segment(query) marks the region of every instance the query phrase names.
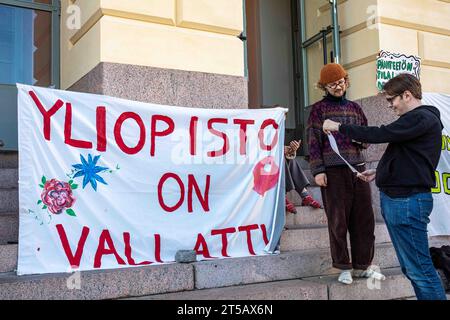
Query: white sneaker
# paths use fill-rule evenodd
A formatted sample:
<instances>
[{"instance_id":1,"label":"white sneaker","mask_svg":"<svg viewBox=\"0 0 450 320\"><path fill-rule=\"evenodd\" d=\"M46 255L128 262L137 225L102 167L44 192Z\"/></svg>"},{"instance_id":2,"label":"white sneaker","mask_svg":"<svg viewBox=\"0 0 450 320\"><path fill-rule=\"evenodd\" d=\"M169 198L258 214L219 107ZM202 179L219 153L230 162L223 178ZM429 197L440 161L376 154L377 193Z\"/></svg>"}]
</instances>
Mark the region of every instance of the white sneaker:
<instances>
[{"instance_id":1,"label":"white sneaker","mask_svg":"<svg viewBox=\"0 0 450 320\"><path fill-rule=\"evenodd\" d=\"M352 283L353 281L352 275L352 271L350 270L345 270L343 271L342 271L338 278L339 283L340 282L348 285Z\"/></svg>"},{"instance_id":2,"label":"white sneaker","mask_svg":"<svg viewBox=\"0 0 450 320\"><path fill-rule=\"evenodd\" d=\"M359 270L359 273L355 273L355 276L361 278L371 278L382 281L386 279L386 277L381 273L374 270L369 267L368 269L364 270Z\"/></svg>"}]
</instances>

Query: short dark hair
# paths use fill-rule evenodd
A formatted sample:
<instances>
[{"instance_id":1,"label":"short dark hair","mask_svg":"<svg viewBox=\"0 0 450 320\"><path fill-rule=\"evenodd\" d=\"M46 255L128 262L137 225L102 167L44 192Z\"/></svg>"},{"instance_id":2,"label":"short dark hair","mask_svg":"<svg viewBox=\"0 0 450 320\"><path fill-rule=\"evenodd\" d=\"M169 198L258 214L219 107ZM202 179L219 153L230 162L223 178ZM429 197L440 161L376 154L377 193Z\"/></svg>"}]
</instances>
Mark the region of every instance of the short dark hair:
<instances>
[{"instance_id":1,"label":"short dark hair","mask_svg":"<svg viewBox=\"0 0 450 320\"><path fill-rule=\"evenodd\" d=\"M400 95L406 91L410 91L413 96L417 99L422 99L422 90L420 81L413 75L405 73L402 73L391 79L385 84L383 88L384 92L390 95Z\"/></svg>"}]
</instances>

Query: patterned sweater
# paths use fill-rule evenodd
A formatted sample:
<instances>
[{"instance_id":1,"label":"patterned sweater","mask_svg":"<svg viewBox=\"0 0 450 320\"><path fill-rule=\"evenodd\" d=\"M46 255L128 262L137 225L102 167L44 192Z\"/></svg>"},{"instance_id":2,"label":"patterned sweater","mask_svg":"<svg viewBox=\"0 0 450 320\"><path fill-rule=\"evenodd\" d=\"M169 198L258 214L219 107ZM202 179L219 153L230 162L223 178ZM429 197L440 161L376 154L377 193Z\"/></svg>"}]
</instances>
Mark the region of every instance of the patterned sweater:
<instances>
[{"instance_id":1,"label":"patterned sweater","mask_svg":"<svg viewBox=\"0 0 450 320\"><path fill-rule=\"evenodd\" d=\"M322 128L323 123L327 118L342 124L351 124L367 126L367 120L360 106L356 102L348 101L345 97L339 98L328 95L312 106L307 125L307 139L309 147L311 172L314 176L325 171L329 167L346 166L344 162L332 149L328 139ZM357 142L338 132L333 133L336 140L340 153L351 165L363 164L365 160L362 152L368 145Z\"/></svg>"}]
</instances>

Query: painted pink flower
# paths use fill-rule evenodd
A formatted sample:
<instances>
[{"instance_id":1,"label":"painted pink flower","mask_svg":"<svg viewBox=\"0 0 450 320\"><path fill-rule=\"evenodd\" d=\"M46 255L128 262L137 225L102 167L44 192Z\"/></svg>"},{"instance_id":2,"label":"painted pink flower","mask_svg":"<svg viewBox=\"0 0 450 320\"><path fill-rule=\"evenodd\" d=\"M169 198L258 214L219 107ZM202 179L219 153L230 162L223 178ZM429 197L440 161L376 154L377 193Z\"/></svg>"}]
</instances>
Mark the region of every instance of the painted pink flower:
<instances>
[{"instance_id":1,"label":"painted pink flower","mask_svg":"<svg viewBox=\"0 0 450 320\"><path fill-rule=\"evenodd\" d=\"M41 195L42 202L46 205L51 213L56 214L60 214L63 209L72 207L76 199L73 196L71 186L67 182L59 181L55 179L50 180L45 182L43 191Z\"/></svg>"},{"instance_id":2,"label":"painted pink flower","mask_svg":"<svg viewBox=\"0 0 450 320\"><path fill-rule=\"evenodd\" d=\"M280 172L278 165L275 163L275 159L271 156L268 156L257 163L253 171L254 183L254 191L255 191L263 197L266 192L271 189L277 185Z\"/></svg>"}]
</instances>

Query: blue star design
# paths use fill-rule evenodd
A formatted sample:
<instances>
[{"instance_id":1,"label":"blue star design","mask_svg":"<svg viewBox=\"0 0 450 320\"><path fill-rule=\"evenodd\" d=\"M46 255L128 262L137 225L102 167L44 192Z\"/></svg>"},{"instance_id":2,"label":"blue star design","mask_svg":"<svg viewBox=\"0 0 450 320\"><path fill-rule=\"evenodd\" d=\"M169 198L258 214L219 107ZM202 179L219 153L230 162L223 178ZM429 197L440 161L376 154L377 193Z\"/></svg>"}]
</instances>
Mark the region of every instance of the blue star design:
<instances>
[{"instance_id":1,"label":"blue star design","mask_svg":"<svg viewBox=\"0 0 450 320\"><path fill-rule=\"evenodd\" d=\"M71 165L78 170L73 177L74 178L83 176L83 190L87 184L90 183L93 189L97 192L97 181L106 185L107 185L106 181L100 176L97 174L103 171L108 170L108 168L99 166L96 165L101 155L95 156L93 159L90 153L87 160L80 154L81 164Z\"/></svg>"}]
</instances>

